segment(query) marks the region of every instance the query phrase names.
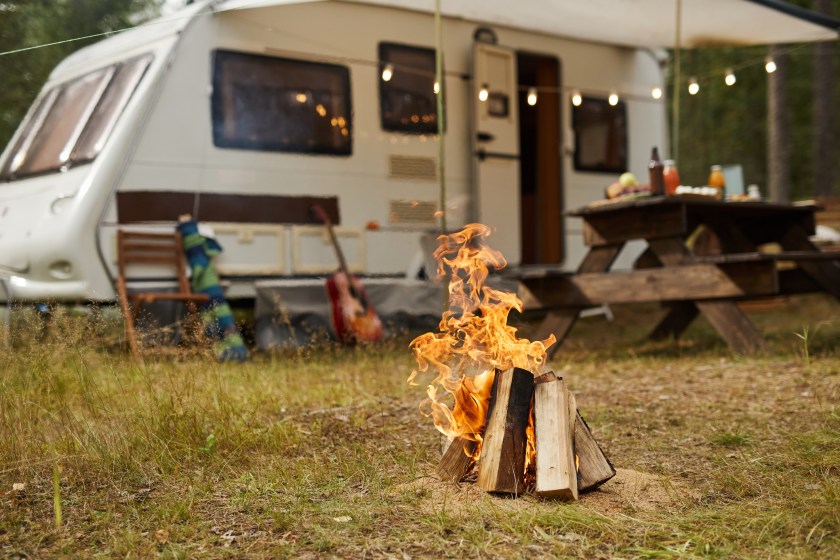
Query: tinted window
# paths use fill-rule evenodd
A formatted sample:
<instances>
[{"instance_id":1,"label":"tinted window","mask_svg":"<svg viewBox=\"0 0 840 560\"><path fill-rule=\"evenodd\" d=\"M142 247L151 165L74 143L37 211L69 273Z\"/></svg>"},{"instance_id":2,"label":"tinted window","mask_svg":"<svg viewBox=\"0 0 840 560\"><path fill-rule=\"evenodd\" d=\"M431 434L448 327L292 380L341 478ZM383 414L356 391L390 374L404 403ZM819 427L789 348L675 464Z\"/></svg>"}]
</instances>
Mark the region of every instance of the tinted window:
<instances>
[{"instance_id":1,"label":"tinted window","mask_svg":"<svg viewBox=\"0 0 840 560\"><path fill-rule=\"evenodd\" d=\"M214 144L219 147L274 151L346 155L351 153L351 111L348 68L343 66L224 51L215 51L212 108Z\"/></svg>"},{"instance_id":2,"label":"tinted window","mask_svg":"<svg viewBox=\"0 0 840 560\"><path fill-rule=\"evenodd\" d=\"M56 87L45 94L32 114L10 155L0 176L8 180L52 171L91 161L98 155L151 60L151 56L145 56L121 64L101 69Z\"/></svg>"},{"instance_id":3,"label":"tinted window","mask_svg":"<svg viewBox=\"0 0 840 560\"><path fill-rule=\"evenodd\" d=\"M98 155L116 124L120 115L136 88L151 60L152 56L145 56L128 62L118 67L108 87L78 141L71 155L71 160L76 163L91 161Z\"/></svg>"},{"instance_id":4,"label":"tinted window","mask_svg":"<svg viewBox=\"0 0 840 560\"><path fill-rule=\"evenodd\" d=\"M437 133L436 101L434 92L435 76L435 51L431 49L384 43L379 44L379 75L382 128L386 130L420 134L425 133Z\"/></svg>"},{"instance_id":5,"label":"tinted window","mask_svg":"<svg viewBox=\"0 0 840 560\"><path fill-rule=\"evenodd\" d=\"M576 170L606 172L624 172L627 168L627 123L625 103L620 101L615 106L611 106L606 99L583 97L581 105L573 107L572 117L575 139L574 165Z\"/></svg>"}]
</instances>

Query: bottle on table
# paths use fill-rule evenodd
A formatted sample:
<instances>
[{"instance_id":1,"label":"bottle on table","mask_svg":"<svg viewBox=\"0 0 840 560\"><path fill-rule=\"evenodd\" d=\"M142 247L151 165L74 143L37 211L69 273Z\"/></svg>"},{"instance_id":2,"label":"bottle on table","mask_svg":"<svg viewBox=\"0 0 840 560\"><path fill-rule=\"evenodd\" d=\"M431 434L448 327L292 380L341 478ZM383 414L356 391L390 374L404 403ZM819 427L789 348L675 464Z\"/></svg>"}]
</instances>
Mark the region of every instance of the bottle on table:
<instances>
[{"instance_id":1,"label":"bottle on table","mask_svg":"<svg viewBox=\"0 0 840 560\"><path fill-rule=\"evenodd\" d=\"M665 194L663 171L664 167L659 157L658 149L655 145L652 150L651 158L648 166L649 174L650 191L651 195L661 195Z\"/></svg>"},{"instance_id":2,"label":"bottle on table","mask_svg":"<svg viewBox=\"0 0 840 560\"><path fill-rule=\"evenodd\" d=\"M672 197L676 192L677 188L680 184L680 180L677 168L676 168L674 160L665 160L663 170L663 178L665 190L665 194Z\"/></svg>"},{"instance_id":3,"label":"bottle on table","mask_svg":"<svg viewBox=\"0 0 840 560\"><path fill-rule=\"evenodd\" d=\"M718 191L714 197L721 200L725 200L725 178L722 169L720 165L712 165L710 171L708 182L709 186L714 188Z\"/></svg>"}]
</instances>

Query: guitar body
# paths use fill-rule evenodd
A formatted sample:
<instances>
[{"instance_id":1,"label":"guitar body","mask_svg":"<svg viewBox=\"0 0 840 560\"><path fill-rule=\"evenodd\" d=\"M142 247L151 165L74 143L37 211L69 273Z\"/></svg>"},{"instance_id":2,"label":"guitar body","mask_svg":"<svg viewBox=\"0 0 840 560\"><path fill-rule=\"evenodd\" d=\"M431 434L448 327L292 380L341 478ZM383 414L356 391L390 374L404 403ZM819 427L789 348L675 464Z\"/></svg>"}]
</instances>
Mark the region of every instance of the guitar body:
<instances>
[{"instance_id":1,"label":"guitar body","mask_svg":"<svg viewBox=\"0 0 840 560\"><path fill-rule=\"evenodd\" d=\"M333 326L338 339L343 343L372 342L380 340L383 333L381 321L368 299L360 282L354 276L345 274L342 270L330 275L327 279L327 289L331 305Z\"/></svg>"},{"instance_id":2,"label":"guitar body","mask_svg":"<svg viewBox=\"0 0 840 560\"><path fill-rule=\"evenodd\" d=\"M331 305L333 326L338 339L343 343L372 342L380 340L383 334L381 321L369 300L361 284L356 277L349 273L343 253L334 233L331 221L324 210L318 205L312 205L311 210L325 225L338 260L339 270L327 277L327 289Z\"/></svg>"}]
</instances>

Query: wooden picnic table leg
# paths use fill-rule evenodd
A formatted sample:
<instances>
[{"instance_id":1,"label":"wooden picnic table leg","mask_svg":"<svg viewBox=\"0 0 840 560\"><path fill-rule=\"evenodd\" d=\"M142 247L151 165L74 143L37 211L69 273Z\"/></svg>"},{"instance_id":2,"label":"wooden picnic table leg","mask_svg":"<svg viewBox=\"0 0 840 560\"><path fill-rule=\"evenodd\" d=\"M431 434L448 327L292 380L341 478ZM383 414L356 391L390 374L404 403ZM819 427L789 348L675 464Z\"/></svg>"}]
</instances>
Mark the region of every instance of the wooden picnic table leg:
<instances>
[{"instance_id":1,"label":"wooden picnic table leg","mask_svg":"<svg viewBox=\"0 0 840 560\"><path fill-rule=\"evenodd\" d=\"M734 301L728 300L706 301L694 301L697 308L727 343L734 352L741 354L752 354L766 349L766 342L761 334L750 320ZM680 238L664 238L649 241L649 246L665 266L672 266L678 264L692 254ZM658 332L665 322L669 320L676 323L677 319L668 315L653 332ZM682 327L687 327L691 320Z\"/></svg>"},{"instance_id":2,"label":"wooden picnic table leg","mask_svg":"<svg viewBox=\"0 0 840 560\"><path fill-rule=\"evenodd\" d=\"M649 338L653 340L664 340L672 337L677 339L700 313L697 307L692 301L677 301L667 304L670 310L649 335Z\"/></svg>"},{"instance_id":3,"label":"wooden picnic table leg","mask_svg":"<svg viewBox=\"0 0 840 560\"><path fill-rule=\"evenodd\" d=\"M702 314L724 339L733 351L740 354L753 354L767 349L766 342L761 334L742 310L733 301L722 300L716 301L695 302Z\"/></svg>"},{"instance_id":4,"label":"wooden picnic table leg","mask_svg":"<svg viewBox=\"0 0 840 560\"><path fill-rule=\"evenodd\" d=\"M576 321L580 311L585 308L552 309L537 328L534 338L538 340L545 339L551 334L555 335L557 342L548 349L548 356L552 358ZM606 272L614 262L625 243L621 242L616 244L592 246L578 268L577 273L589 273Z\"/></svg>"}]
</instances>

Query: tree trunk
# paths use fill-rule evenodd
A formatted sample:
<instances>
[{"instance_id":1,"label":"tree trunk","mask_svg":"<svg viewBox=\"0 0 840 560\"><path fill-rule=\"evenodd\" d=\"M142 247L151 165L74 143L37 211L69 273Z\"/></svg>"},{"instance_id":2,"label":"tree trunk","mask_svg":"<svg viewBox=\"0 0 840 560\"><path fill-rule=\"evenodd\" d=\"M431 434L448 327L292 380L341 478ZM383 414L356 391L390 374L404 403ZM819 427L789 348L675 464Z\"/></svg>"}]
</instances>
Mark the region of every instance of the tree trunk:
<instances>
[{"instance_id":1,"label":"tree trunk","mask_svg":"<svg viewBox=\"0 0 840 560\"><path fill-rule=\"evenodd\" d=\"M838 194L835 184L837 167L836 156L837 151L836 120L836 108L834 100L834 78L835 68L833 52L836 48L837 42L819 42L814 45L813 77L814 85L813 110L813 128L814 132L812 152L814 175L813 195L820 198L829 198ZM813 10L828 15L832 15L832 0L813 0Z\"/></svg>"},{"instance_id":2,"label":"tree trunk","mask_svg":"<svg viewBox=\"0 0 840 560\"><path fill-rule=\"evenodd\" d=\"M783 47L778 45L772 45L769 49L769 55L774 59L776 66L775 72L769 73L767 79L768 161L768 196L770 200L782 202L790 200L790 160L789 123L789 112L787 104L786 63Z\"/></svg>"}]
</instances>

